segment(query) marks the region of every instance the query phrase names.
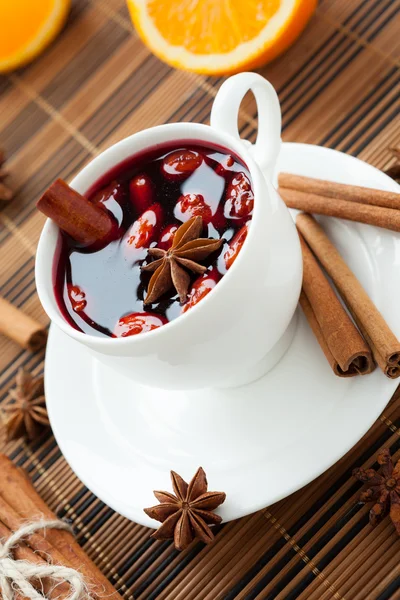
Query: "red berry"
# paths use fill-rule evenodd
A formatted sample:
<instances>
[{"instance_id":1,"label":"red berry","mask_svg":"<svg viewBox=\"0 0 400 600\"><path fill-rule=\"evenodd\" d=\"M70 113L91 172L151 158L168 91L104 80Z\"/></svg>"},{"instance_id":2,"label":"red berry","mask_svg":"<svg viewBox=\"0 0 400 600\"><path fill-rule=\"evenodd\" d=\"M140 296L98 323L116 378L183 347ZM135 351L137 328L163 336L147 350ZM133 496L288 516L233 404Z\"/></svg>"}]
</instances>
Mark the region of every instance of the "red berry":
<instances>
[{"instance_id":1,"label":"red berry","mask_svg":"<svg viewBox=\"0 0 400 600\"><path fill-rule=\"evenodd\" d=\"M226 269L230 268L236 259L242 247L247 236L248 230L248 223L246 223L236 234L233 238L229 244L229 248L225 251L224 257Z\"/></svg>"},{"instance_id":2,"label":"red berry","mask_svg":"<svg viewBox=\"0 0 400 600\"><path fill-rule=\"evenodd\" d=\"M169 180L178 181L182 180L190 176L203 162L203 157L199 152L192 150L183 149L175 151L168 154L164 157L161 169L164 176Z\"/></svg>"},{"instance_id":3,"label":"red berry","mask_svg":"<svg viewBox=\"0 0 400 600\"><path fill-rule=\"evenodd\" d=\"M253 210L254 202L254 196L248 176L244 172L239 172L233 176L231 183L229 184L226 196L226 201L224 211L225 216L232 218L244 218L249 216Z\"/></svg>"},{"instance_id":4,"label":"red berry","mask_svg":"<svg viewBox=\"0 0 400 600\"><path fill-rule=\"evenodd\" d=\"M228 174L233 166L234 166L235 162L232 156L231 155L227 155L224 159L220 161L215 169L215 172L219 175L224 177L224 176Z\"/></svg>"},{"instance_id":5,"label":"red berry","mask_svg":"<svg viewBox=\"0 0 400 600\"><path fill-rule=\"evenodd\" d=\"M204 197L200 194L189 193L181 196L178 201L174 213L176 218L184 222L195 216L202 216L204 224L208 224L212 219L212 211L210 206L205 202Z\"/></svg>"},{"instance_id":6,"label":"red berry","mask_svg":"<svg viewBox=\"0 0 400 600\"><path fill-rule=\"evenodd\" d=\"M118 322L115 328L114 333L116 337L126 337L143 333L156 329L169 322L167 319L161 315L154 313L149 313L143 312L141 313L132 313L121 318Z\"/></svg>"},{"instance_id":7,"label":"red berry","mask_svg":"<svg viewBox=\"0 0 400 600\"><path fill-rule=\"evenodd\" d=\"M171 224L164 229L160 235L159 240L157 247L162 249L167 250L172 246L174 236L178 228L178 226L173 224Z\"/></svg>"},{"instance_id":8,"label":"red berry","mask_svg":"<svg viewBox=\"0 0 400 600\"><path fill-rule=\"evenodd\" d=\"M128 245L134 248L141 248L149 246L156 236L161 226L162 218L162 207L158 204L154 204L139 217L131 226L127 233L128 237L127 242Z\"/></svg>"},{"instance_id":9,"label":"red berry","mask_svg":"<svg viewBox=\"0 0 400 600\"><path fill-rule=\"evenodd\" d=\"M206 273L195 280L189 293L187 302L183 306L182 312L185 312L191 308L195 305L207 295L215 286L219 280L220 276L217 270L213 269L212 271Z\"/></svg>"},{"instance_id":10,"label":"red berry","mask_svg":"<svg viewBox=\"0 0 400 600\"><path fill-rule=\"evenodd\" d=\"M80 287L76 285L68 284L67 287L68 294L73 310L78 313L84 310L87 304L86 297L85 293L83 291Z\"/></svg>"},{"instance_id":11,"label":"red berry","mask_svg":"<svg viewBox=\"0 0 400 600\"><path fill-rule=\"evenodd\" d=\"M112 181L111 183L97 191L90 199L94 203L104 203L111 198L112 198L118 201L119 197L123 194L123 190L121 184L116 181Z\"/></svg>"},{"instance_id":12,"label":"red berry","mask_svg":"<svg viewBox=\"0 0 400 600\"><path fill-rule=\"evenodd\" d=\"M130 200L132 205L138 214L140 214L150 207L154 202L155 195L153 183L148 175L144 174L140 174L131 179L129 184Z\"/></svg>"}]
</instances>

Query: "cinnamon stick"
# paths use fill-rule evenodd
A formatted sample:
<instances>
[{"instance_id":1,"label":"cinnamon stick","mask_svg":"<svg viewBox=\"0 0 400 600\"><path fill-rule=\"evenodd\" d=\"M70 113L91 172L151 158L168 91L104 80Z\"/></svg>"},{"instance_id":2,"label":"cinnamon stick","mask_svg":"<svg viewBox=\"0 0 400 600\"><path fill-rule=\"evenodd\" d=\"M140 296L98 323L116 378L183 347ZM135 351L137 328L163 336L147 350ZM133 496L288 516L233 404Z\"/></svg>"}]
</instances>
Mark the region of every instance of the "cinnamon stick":
<instances>
[{"instance_id":1,"label":"cinnamon stick","mask_svg":"<svg viewBox=\"0 0 400 600\"><path fill-rule=\"evenodd\" d=\"M370 349L345 310L334 292L308 246L300 235L303 258L303 287L300 299L300 303L307 319L334 373L339 376L346 377L369 373L375 368Z\"/></svg>"},{"instance_id":2,"label":"cinnamon stick","mask_svg":"<svg viewBox=\"0 0 400 600\"><path fill-rule=\"evenodd\" d=\"M36 548L33 549L24 543L20 543L11 551L16 560L22 560L37 565L43 565L47 564L47 560L43 559L39 554ZM69 584L61 582L57 584L57 594L53 589L54 583L50 581L43 581L45 595L50 594L52 598L58 598L67 597L70 593ZM2 518L2 514L5 521L9 520L9 515L13 513L12 508L6 505L6 513L4 516L4 506L0 498L0 541L4 541L11 536L12 530L5 523ZM61 554L57 555L57 551L54 549L52 557L52 564L60 564L66 566L65 561Z\"/></svg>"},{"instance_id":3,"label":"cinnamon stick","mask_svg":"<svg viewBox=\"0 0 400 600\"><path fill-rule=\"evenodd\" d=\"M74 240L85 245L90 245L108 239L116 227L116 223L108 211L103 207L98 204L93 203L70 187L67 183L58 178L49 188L37 202L37 208L48 217L52 219L59 227L62 230L69 234Z\"/></svg>"},{"instance_id":4,"label":"cinnamon stick","mask_svg":"<svg viewBox=\"0 0 400 600\"><path fill-rule=\"evenodd\" d=\"M109 581L93 563L76 541L71 533L64 530L48 529L44 538L38 534L34 534L28 539L29 545L34 544L42 552L48 552L50 557L54 557L57 552L57 563L62 555L64 562L60 562L81 572L85 578L90 588L92 594L96 599L101 600L105 598L113 600L121 600L121 597ZM19 469L4 455L0 454L0 486L1 510L6 511L6 505L13 506L13 513L7 512L5 517L9 518L10 527L16 529L27 520L31 520L36 518L55 519L55 515L39 495L26 475ZM4 522L1 514L0 520Z\"/></svg>"},{"instance_id":5,"label":"cinnamon stick","mask_svg":"<svg viewBox=\"0 0 400 600\"><path fill-rule=\"evenodd\" d=\"M50 531L46 531L46 536L44 536L39 533L33 533L27 538L27 542L31 548L41 556L44 560L50 557L55 564L64 564L67 566L72 566L61 552L57 548L52 545L48 539ZM23 524L26 524L27 519L22 518L20 514L2 497L0 497L0 520L9 530L14 531L18 530ZM32 518L41 518L44 516L37 512ZM53 519L55 518L53 514Z\"/></svg>"},{"instance_id":6,"label":"cinnamon stick","mask_svg":"<svg viewBox=\"0 0 400 600\"><path fill-rule=\"evenodd\" d=\"M320 226L311 215L299 214L296 220L296 225L319 261L333 281L339 293L371 349L375 360L386 376L393 379L400 376L400 343L389 327L381 314L368 296L358 280L349 268L333 244L328 238Z\"/></svg>"},{"instance_id":7,"label":"cinnamon stick","mask_svg":"<svg viewBox=\"0 0 400 600\"><path fill-rule=\"evenodd\" d=\"M311 193L280 187L278 190L285 203L289 208L298 209L306 212L336 217L376 226L395 231L400 231L400 211L392 208L386 208L345 200L326 197Z\"/></svg>"},{"instance_id":8,"label":"cinnamon stick","mask_svg":"<svg viewBox=\"0 0 400 600\"><path fill-rule=\"evenodd\" d=\"M47 332L43 326L32 318L19 309L15 307L3 298L0 297L0 333L8 337L17 343L23 348L27 349L34 352L39 350L46 345L47 337Z\"/></svg>"},{"instance_id":9,"label":"cinnamon stick","mask_svg":"<svg viewBox=\"0 0 400 600\"><path fill-rule=\"evenodd\" d=\"M278 176L278 183L280 187L297 191L309 194L314 194L335 199L348 201L394 209L400 209L400 194L394 192L340 183L307 177L284 172L281 172Z\"/></svg>"},{"instance_id":10,"label":"cinnamon stick","mask_svg":"<svg viewBox=\"0 0 400 600\"><path fill-rule=\"evenodd\" d=\"M44 563L45 562L29 548L24 544L19 544L13 551L13 555L16 560L22 560L30 562L36 564ZM10 530L4 525L0 521L0 542L2 542L8 538L11 534ZM28 599L20 593L16 591L16 599L22 600Z\"/></svg>"}]
</instances>

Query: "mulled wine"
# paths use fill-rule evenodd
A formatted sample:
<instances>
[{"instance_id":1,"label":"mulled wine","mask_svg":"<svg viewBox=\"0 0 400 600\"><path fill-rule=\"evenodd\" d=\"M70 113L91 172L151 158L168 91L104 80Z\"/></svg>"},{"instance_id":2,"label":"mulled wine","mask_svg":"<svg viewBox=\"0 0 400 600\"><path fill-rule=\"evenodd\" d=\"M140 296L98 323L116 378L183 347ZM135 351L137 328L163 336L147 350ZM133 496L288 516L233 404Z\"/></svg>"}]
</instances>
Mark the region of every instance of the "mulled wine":
<instances>
[{"instance_id":1,"label":"mulled wine","mask_svg":"<svg viewBox=\"0 0 400 600\"><path fill-rule=\"evenodd\" d=\"M55 263L54 291L62 314L73 327L89 335L123 337L153 330L183 315L210 293L234 262L246 238L253 210L254 198L249 171L239 159L218 147L174 143L136 155L115 167L94 184L83 197L59 180L44 194L37 207L56 221L62 230Z\"/></svg>"}]
</instances>

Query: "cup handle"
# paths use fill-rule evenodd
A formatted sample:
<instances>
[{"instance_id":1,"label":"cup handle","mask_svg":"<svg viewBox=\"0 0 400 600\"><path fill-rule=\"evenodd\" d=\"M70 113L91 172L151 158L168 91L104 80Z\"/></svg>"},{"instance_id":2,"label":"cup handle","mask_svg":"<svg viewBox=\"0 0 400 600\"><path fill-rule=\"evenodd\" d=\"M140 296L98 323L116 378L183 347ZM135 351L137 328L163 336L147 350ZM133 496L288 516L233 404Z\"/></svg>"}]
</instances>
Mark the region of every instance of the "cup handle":
<instances>
[{"instance_id":1,"label":"cup handle","mask_svg":"<svg viewBox=\"0 0 400 600\"><path fill-rule=\"evenodd\" d=\"M212 107L210 122L211 126L241 140L238 129L238 115L241 103L246 93L251 90L255 96L258 113L258 130L256 143L249 148L250 152L260 168L272 172L281 147L281 111L278 97L274 88L265 78L258 74L250 72L246 72L232 76L223 83L217 94ZM242 140L247 144L247 140Z\"/></svg>"}]
</instances>

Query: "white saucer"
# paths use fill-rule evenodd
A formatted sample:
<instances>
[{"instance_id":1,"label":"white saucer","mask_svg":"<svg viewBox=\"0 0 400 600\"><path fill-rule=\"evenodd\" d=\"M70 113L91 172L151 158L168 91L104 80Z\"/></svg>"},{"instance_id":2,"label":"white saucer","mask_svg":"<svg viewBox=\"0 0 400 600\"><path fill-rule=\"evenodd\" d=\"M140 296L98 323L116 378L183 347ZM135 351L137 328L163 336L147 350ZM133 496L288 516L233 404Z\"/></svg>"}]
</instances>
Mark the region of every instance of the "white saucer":
<instances>
[{"instance_id":1,"label":"white saucer","mask_svg":"<svg viewBox=\"0 0 400 600\"><path fill-rule=\"evenodd\" d=\"M293 343L279 364L260 381L232 390L214 390L194 392L166 392L135 385L96 362L85 348L52 326L47 349L45 374L47 404L54 433L65 457L84 484L117 512L143 525L156 527L157 523L146 516L142 508L155 505L152 489L171 489L168 470L173 469L189 480L200 465L206 470L210 489L227 492L227 500L219 511L225 521L240 517L267 506L300 488L331 466L358 441L379 416L399 383L384 377L379 370L368 376L349 379L339 379L333 375L303 316L300 312ZM400 296L400 281L396 274L400 258L400 234L364 225L324 218L323 225L396 334L400 337L400 314L393 299ZM363 162L333 150L300 144L284 144L277 169L333 180L397 191L399 187L390 178Z\"/></svg>"}]
</instances>

